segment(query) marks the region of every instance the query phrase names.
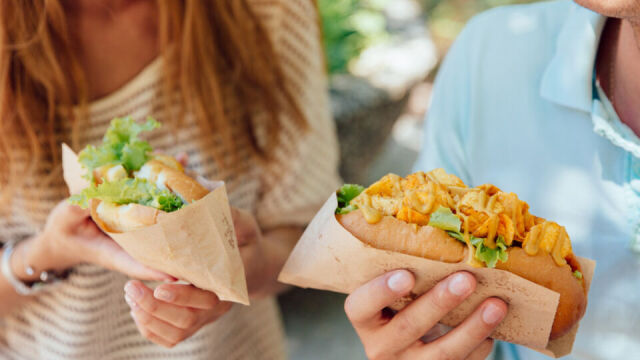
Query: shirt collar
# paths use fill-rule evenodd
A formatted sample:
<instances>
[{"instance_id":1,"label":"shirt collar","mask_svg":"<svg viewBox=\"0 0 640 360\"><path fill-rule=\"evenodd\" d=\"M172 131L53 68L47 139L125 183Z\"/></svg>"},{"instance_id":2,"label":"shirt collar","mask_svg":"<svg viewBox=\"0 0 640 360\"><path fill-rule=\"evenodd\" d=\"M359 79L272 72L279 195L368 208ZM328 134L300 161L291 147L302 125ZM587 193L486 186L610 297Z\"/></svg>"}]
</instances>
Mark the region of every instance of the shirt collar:
<instances>
[{"instance_id":1,"label":"shirt collar","mask_svg":"<svg viewBox=\"0 0 640 360\"><path fill-rule=\"evenodd\" d=\"M557 39L555 52L543 75L540 92L542 97L549 101L565 106L587 112L592 112L593 90L592 85L594 64L600 37L605 23L606 17L573 3L571 11Z\"/></svg>"}]
</instances>

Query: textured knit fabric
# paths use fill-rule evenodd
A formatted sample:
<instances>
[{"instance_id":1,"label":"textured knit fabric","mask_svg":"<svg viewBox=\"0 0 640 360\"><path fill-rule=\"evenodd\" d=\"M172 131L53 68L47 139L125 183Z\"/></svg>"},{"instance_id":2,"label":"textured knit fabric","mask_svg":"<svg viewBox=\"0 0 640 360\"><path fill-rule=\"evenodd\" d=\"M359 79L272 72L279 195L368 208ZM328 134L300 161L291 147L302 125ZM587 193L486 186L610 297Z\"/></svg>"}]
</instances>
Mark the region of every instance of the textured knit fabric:
<instances>
[{"instance_id":1,"label":"textured knit fabric","mask_svg":"<svg viewBox=\"0 0 640 360\"><path fill-rule=\"evenodd\" d=\"M214 159L216 155L231 156L218 136L201 133L191 117L177 131L166 125L147 137L154 149L173 155L183 151L189 153L189 169L210 179L226 180L231 206L249 210L256 215L263 230L280 225L305 224L338 184L337 167L337 144L328 106L327 87L315 4L309 0L252 0L252 5L270 33L283 66L286 79L299 105L311 123L311 131L303 134L283 115L286 124L277 153L277 160L264 167L249 156L249 138L240 126L234 129L234 138L245 145L245 151L238 154L239 169L232 170L218 167ZM60 286L32 298L22 307L0 321L0 359L281 359L286 357L282 326L276 302L273 298L253 302L250 307L235 305L232 310L217 321L204 327L194 336L169 351L148 341L139 334L123 299L123 287L128 278L124 275L91 265L80 265L71 277ZM113 117L130 115L139 120L151 114L161 122L167 119L167 109L162 107L162 59L157 59L123 87L110 95L91 104L89 113L90 123L82 132L81 146L98 143ZM50 210L67 195L60 171L45 168L40 171L52 173L49 184L17 199L13 204L12 215L0 218L0 242L30 236L41 230ZM231 89L223 89L226 111L231 120L241 117L241 101L233 97ZM69 141L69 128L68 124L60 131L60 140Z\"/></svg>"}]
</instances>

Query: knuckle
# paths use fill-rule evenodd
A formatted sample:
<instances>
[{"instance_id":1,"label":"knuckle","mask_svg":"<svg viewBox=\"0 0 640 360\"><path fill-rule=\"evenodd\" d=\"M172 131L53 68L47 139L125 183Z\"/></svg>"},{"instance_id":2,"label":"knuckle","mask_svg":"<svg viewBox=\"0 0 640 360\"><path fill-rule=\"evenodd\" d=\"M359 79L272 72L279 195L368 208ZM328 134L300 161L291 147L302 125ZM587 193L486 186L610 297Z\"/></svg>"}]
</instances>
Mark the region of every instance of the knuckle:
<instances>
[{"instance_id":1,"label":"knuckle","mask_svg":"<svg viewBox=\"0 0 640 360\"><path fill-rule=\"evenodd\" d=\"M354 301L353 295L351 295L347 297L344 304L344 310L347 316L350 320L353 320L352 315L353 317Z\"/></svg>"},{"instance_id":2,"label":"knuckle","mask_svg":"<svg viewBox=\"0 0 640 360\"><path fill-rule=\"evenodd\" d=\"M219 302L218 298L214 295L209 295L211 296L206 296L205 299L204 304L205 308L210 310L215 308L219 303Z\"/></svg>"},{"instance_id":3,"label":"knuckle","mask_svg":"<svg viewBox=\"0 0 640 360\"><path fill-rule=\"evenodd\" d=\"M217 315L222 315L231 310L233 303L229 302L224 302L222 306L219 306L219 311L216 312Z\"/></svg>"},{"instance_id":4,"label":"knuckle","mask_svg":"<svg viewBox=\"0 0 640 360\"><path fill-rule=\"evenodd\" d=\"M167 342L173 347L181 342L182 342L185 337L185 336L184 332L180 332L176 334Z\"/></svg>"},{"instance_id":5,"label":"knuckle","mask_svg":"<svg viewBox=\"0 0 640 360\"><path fill-rule=\"evenodd\" d=\"M410 316L406 316L406 314L402 314L401 316L397 316L393 319L397 322L397 333L402 334L405 336L415 338L419 338L422 334L421 328L417 322L415 317Z\"/></svg>"},{"instance_id":6,"label":"knuckle","mask_svg":"<svg viewBox=\"0 0 640 360\"><path fill-rule=\"evenodd\" d=\"M179 328L184 329L188 329L196 325L198 318L197 316L194 312L190 311L183 316L179 322Z\"/></svg>"},{"instance_id":7,"label":"knuckle","mask_svg":"<svg viewBox=\"0 0 640 360\"><path fill-rule=\"evenodd\" d=\"M158 310L158 306L159 306L158 302L151 298L145 294L139 302L140 306L146 311L150 313L154 313Z\"/></svg>"},{"instance_id":8,"label":"knuckle","mask_svg":"<svg viewBox=\"0 0 640 360\"><path fill-rule=\"evenodd\" d=\"M149 324L151 321L151 317L145 314L140 313L136 315L137 321L142 325L149 325Z\"/></svg>"}]
</instances>

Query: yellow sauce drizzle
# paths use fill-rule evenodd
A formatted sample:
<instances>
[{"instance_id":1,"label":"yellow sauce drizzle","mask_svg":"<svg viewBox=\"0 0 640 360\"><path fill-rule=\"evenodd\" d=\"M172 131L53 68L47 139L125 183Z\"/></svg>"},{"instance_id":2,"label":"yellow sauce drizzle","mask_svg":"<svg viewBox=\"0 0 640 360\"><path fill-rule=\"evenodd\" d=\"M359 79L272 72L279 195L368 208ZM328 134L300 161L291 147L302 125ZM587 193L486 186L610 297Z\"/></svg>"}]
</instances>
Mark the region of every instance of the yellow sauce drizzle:
<instances>
[{"instance_id":1,"label":"yellow sauce drizzle","mask_svg":"<svg viewBox=\"0 0 640 360\"><path fill-rule=\"evenodd\" d=\"M526 253L533 256L541 250L551 255L556 263L561 266L567 263L565 259L572 254L570 239L564 228L557 224L529 214L529 207L525 202L518 199L514 193L505 193L493 185L486 184L470 189L458 178L445 172L440 168L427 173L418 172L403 178L394 174L386 175L364 191L351 202L361 210L366 221L373 224L378 223L385 216L392 216L415 225L424 225L428 223L430 215L441 206L449 207L462 221L464 236L469 252L468 265L483 267L483 263L474 258L475 248L470 242L471 236L484 238L484 245L493 249L497 248L496 237L501 236L507 246L511 246L514 240L521 242Z\"/></svg>"}]
</instances>

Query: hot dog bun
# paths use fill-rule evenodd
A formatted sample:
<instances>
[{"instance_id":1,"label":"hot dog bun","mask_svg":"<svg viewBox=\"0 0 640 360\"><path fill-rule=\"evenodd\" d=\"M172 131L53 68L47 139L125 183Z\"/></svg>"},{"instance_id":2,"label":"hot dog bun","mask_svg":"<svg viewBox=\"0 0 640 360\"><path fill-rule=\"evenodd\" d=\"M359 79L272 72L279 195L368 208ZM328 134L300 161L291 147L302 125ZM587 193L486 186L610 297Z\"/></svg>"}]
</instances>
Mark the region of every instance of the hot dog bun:
<instances>
[{"instance_id":1,"label":"hot dog bun","mask_svg":"<svg viewBox=\"0 0 640 360\"><path fill-rule=\"evenodd\" d=\"M343 227L363 242L375 248L403 253L424 258L451 263L462 262L466 257L467 248L460 242L447 235L445 231L429 226L414 226L390 216L384 216L379 223L373 224L368 223L364 218L361 211L357 210L344 215L337 215L337 219Z\"/></svg>"},{"instance_id":2,"label":"hot dog bun","mask_svg":"<svg viewBox=\"0 0 640 360\"><path fill-rule=\"evenodd\" d=\"M572 268L568 265L558 266L550 254L540 252L534 256L528 255L522 248L512 247L508 249L509 256L506 262L498 262L495 268L508 271L560 294L559 301L550 337L551 340L558 338L570 330L573 326L585 313L587 302L583 282L579 282L574 278Z\"/></svg>"},{"instance_id":3,"label":"hot dog bun","mask_svg":"<svg viewBox=\"0 0 640 360\"><path fill-rule=\"evenodd\" d=\"M384 216L378 223L372 224L366 221L360 209L344 215L336 215L337 219L344 228L363 242L375 248L403 253L432 260L454 263L466 261L468 248L460 242L451 237L443 230L429 226L418 226L397 219L391 216ZM508 271L542 286L559 293L560 299L550 336L551 341L565 334L584 314L587 302L583 285L573 277L571 266L567 264L563 266L558 266L550 254L541 252L534 256L527 255L521 247L510 247L508 251L508 260L504 262L498 262L495 268Z\"/></svg>"}]
</instances>

